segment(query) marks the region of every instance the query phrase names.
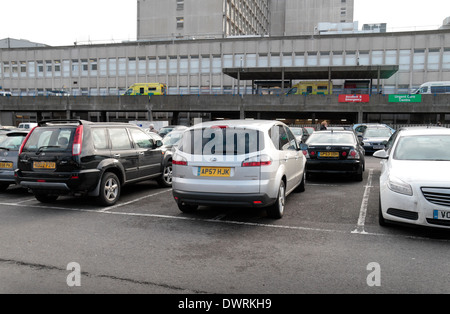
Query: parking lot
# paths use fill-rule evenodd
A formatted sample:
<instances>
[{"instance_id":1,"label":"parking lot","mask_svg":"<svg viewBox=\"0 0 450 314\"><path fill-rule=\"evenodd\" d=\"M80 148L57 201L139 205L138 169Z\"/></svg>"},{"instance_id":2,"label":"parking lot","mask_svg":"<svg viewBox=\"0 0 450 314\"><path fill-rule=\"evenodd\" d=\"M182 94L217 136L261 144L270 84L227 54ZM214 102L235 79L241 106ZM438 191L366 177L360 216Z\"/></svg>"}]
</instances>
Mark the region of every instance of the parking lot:
<instances>
[{"instance_id":1,"label":"parking lot","mask_svg":"<svg viewBox=\"0 0 450 314\"><path fill-rule=\"evenodd\" d=\"M222 294L379 293L450 293L449 258L450 231L431 230L400 226L382 227L378 225L378 208L380 164L378 159L367 156L363 183L337 176L317 177L307 181L305 193L292 193L287 199L285 216L279 220L268 219L263 209L217 208L202 207L193 214L181 214L172 198L171 189L161 188L151 181L125 187L118 203L111 207L100 207L90 198L61 197L56 202L46 205L39 202L23 188L11 187L0 196L0 293L109 293ZM75 286L67 284L73 273L69 263L78 264L81 276Z\"/></svg>"}]
</instances>

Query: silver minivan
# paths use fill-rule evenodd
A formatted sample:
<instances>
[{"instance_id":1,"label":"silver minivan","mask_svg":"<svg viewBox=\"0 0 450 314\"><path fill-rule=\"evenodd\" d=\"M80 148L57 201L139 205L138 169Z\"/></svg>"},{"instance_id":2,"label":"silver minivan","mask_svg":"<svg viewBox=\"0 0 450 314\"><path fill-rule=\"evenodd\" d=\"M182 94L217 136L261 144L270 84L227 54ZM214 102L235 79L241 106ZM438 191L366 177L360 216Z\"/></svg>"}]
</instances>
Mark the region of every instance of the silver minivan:
<instances>
[{"instance_id":1,"label":"silver minivan","mask_svg":"<svg viewBox=\"0 0 450 314\"><path fill-rule=\"evenodd\" d=\"M305 169L306 159L299 147L295 137L291 131L284 123L277 121L251 120L224 120L198 124L186 130L180 143L173 157L173 195L181 212L191 212L196 210L199 205L229 205L241 207L265 207L269 217L278 219L282 217L284 213L286 196L295 190L302 192L305 188Z\"/></svg>"}]
</instances>

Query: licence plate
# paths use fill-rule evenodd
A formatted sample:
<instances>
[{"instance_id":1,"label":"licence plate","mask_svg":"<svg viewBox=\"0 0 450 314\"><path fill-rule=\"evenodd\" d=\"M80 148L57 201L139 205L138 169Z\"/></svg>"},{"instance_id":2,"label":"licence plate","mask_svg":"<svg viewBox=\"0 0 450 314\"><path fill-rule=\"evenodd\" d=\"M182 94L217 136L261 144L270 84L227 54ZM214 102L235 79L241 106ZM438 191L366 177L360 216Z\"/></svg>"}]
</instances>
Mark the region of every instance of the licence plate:
<instances>
[{"instance_id":1,"label":"licence plate","mask_svg":"<svg viewBox=\"0 0 450 314\"><path fill-rule=\"evenodd\" d=\"M209 167L199 167L198 174L199 176L206 177L230 177L231 169L232 168L227 168Z\"/></svg>"},{"instance_id":2,"label":"licence plate","mask_svg":"<svg viewBox=\"0 0 450 314\"><path fill-rule=\"evenodd\" d=\"M12 169L13 167L13 163L11 162L0 162L0 168L3 169Z\"/></svg>"},{"instance_id":3,"label":"licence plate","mask_svg":"<svg viewBox=\"0 0 450 314\"><path fill-rule=\"evenodd\" d=\"M54 162L33 162L33 168L36 169L56 169L56 163Z\"/></svg>"},{"instance_id":4,"label":"licence plate","mask_svg":"<svg viewBox=\"0 0 450 314\"><path fill-rule=\"evenodd\" d=\"M450 220L450 211L436 210L434 210L433 214L433 218L439 220Z\"/></svg>"},{"instance_id":5,"label":"licence plate","mask_svg":"<svg viewBox=\"0 0 450 314\"><path fill-rule=\"evenodd\" d=\"M339 152L319 152L319 157L334 158L338 158L339 156Z\"/></svg>"}]
</instances>

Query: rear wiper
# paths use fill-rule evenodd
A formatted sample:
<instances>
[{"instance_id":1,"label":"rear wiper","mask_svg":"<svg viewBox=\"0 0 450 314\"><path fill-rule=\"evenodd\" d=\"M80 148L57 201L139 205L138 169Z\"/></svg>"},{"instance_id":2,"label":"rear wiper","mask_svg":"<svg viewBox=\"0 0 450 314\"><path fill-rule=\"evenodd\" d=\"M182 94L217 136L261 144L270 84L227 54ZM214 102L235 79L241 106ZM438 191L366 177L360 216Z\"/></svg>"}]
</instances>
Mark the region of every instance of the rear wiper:
<instances>
[{"instance_id":1,"label":"rear wiper","mask_svg":"<svg viewBox=\"0 0 450 314\"><path fill-rule=\"evenodd\" d=\"M4 147L0 147L0 149L9 151L11 149Z\"/></svg>"},{"instance_id":2,"label":"rear wiper","mask_svg":"<svg viewBox=\"0 0 450 314\"><path fill-rule=\"evenodd\" d=\"M43 146L39 147L39 148L36 153L37 155L41 153L43 149L52 148L59 148L62 146Z\"/></svg>"}]
</instances>

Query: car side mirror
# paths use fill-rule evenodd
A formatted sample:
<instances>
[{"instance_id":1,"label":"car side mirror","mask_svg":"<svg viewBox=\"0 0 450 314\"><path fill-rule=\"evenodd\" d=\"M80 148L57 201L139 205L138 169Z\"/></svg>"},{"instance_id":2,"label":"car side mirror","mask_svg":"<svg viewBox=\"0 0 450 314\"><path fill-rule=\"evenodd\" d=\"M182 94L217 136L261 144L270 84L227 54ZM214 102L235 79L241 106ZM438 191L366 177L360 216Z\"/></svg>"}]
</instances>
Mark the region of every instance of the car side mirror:
<instances>
[{"instance_id":1,"label":"car side mirror","mask_svg":"<svg viewBox=\"0 0 450 314\"><path fill-rule=\"evenodd\" d=\"M163 142L160 140L156 140L156 147L159 147L163 146Z\"/></svg>"},{"instance_id":2,"label":"car side mirror","mask_svg":"<svg viewBox=\"0 0 450 314\"><path fill-rule=\"evenodd\" d=\"M380 150L376 151L373 155L373 157L381 159L388 159L389 157L389 153L388 155L387 151L383 150Z\"/></svg>"}]
</instances>

